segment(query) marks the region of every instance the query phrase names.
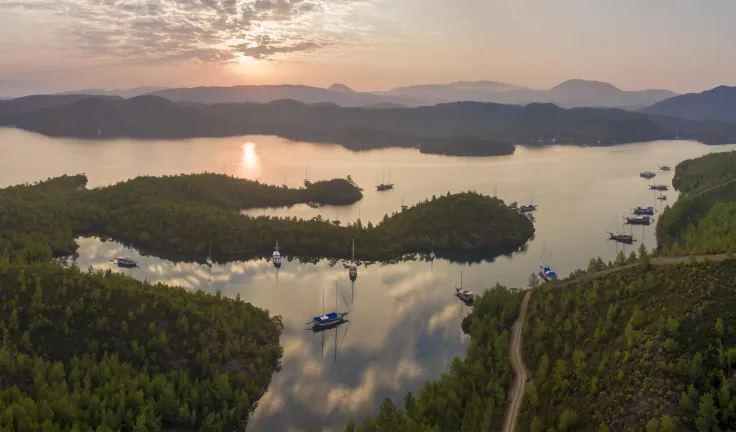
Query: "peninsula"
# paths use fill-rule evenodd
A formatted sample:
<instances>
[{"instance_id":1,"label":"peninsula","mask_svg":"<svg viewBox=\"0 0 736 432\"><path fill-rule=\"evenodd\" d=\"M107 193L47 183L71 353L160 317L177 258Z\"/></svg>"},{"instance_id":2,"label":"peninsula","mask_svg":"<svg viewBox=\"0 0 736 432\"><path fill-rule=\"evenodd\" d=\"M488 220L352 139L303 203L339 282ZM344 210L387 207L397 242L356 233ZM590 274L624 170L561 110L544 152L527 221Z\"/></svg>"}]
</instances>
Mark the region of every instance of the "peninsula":
<instances>
[{"instance_id":1,"label":"peninsula","mask_svg":"<svg viewBox=\"0 0 736 432\"><path fill-rule=\"evenodd\" d=\"M14 186L0 191L0 223L5 229L0 232L0 250L6 249L17 260L36 261L76 252L75 236L94 235L112 238L159 256L178 256L198 260L210 252L215 261L242 260L269 256L277 240L286 256L348 258L353 239L361 261L388 261L410 253L427 253L433 248L438 252L486 252L490 254L510 253L519 249L533 236L534 228L530 219L499 199L472 192L436 197L383 219L378 225L353 223L343 227L318 217L309 220L298 220L294 218L250 217L239 213L242 209L293 205L317 197L318 201L333 204L351 204L363 197L360 189L349 181L340 179L314 183L306 188L288 189L216 174L200 174L163 177L141 177L107 187L88 190L83 187L87 180L85 176L62 177L31 185Z\"/></svg>"}]
</instances>

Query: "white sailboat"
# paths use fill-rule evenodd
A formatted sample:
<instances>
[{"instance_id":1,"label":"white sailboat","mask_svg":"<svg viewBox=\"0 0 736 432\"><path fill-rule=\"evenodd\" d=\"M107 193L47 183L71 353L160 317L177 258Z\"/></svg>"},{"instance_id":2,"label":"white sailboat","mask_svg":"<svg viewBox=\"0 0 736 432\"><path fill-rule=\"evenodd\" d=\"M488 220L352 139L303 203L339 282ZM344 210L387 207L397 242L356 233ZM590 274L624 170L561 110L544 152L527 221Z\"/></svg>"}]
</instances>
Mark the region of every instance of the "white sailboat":
<instances>
[{"instance_id":1,"label":"white sailboat","mask_svg":"<svg viewBox=\"0 0 736 432\"><path fill-rule=\"evenodd\" d=\"M349 267L349 276L350 280L354 282L357 278L357 271L358 273L357 266L355 261L354 240L353 238L352 244L351 259L351 263Z\"/></svg>"},{"instance_id":2,"label":"white sailboat","mask_svg":"<svg viewBox=\"0 0 736 432\"><path fill-rule=\"evenodd\" d=\"M213 265L213 261L211 257L211 247L210 245L208 255L205 260L205 262L208 267L212 267Z\"/></svg>"},{"instance_id":3,"label":"white sailboat","mask_svg":"<svg viewBox=\"0 0 736 432\"><path fill-rule=\"evenodd\" d=\"M279 251L278 241L276 241L276 244L275 249L272 255L272 261L274 266L278 269L281 267L281 255Z\"/></svg>"},{"instance_id":4,"label":"white sailboat","mask_svg":"<svg viewBox=\"0 0 736 432\"><path fill-rule=\"evenodd\" d=\"M306 187L310 185L311 185L311 181L308 178L308 165L305 169L305 171L304 186Z\"/></svg>"},{"instance_id":5,"label":"white sailboat","mask_svg":"<svg viewBox=\"0 0 736 432\"><path fill-rule=\"evenodd\" d=\"M460 281L460 286L455 285L456 296L466 303L470 303L474 301L475 297L474 293L468 290L464 290L462 286L463 282L463 274L461 268Z\"/></svg>"}]
</instances>

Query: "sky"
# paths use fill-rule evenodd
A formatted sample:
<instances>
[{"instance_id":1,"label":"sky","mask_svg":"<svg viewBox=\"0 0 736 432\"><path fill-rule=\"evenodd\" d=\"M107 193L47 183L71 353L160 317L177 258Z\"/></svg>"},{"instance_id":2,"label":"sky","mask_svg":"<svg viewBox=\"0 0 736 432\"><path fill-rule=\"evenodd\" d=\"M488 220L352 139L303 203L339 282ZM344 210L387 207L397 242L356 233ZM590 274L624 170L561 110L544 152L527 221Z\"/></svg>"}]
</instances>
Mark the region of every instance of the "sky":
<instances>
[{"instance_id":1,"label":"sky","mask_svg":"<svg viewBox=\"0 0 736 432\"><path fill-rule=\"evenodd\" d=\"M0 0L0 94L3 85L34 86L50 91L92 88L127 88L139 86L176 86L270 84L301 84L325 87L338 81L360 91L387 90L397 86L470 80L491 80L537 88L549 88L570 78L589 79L609 82L625 90L664 88L679 92L697 92L719 85L736 85L736 57L730 52L736 41L736 28L731 21L736 14L736 0L251 0Z\"/></svg>"}]
</instances>

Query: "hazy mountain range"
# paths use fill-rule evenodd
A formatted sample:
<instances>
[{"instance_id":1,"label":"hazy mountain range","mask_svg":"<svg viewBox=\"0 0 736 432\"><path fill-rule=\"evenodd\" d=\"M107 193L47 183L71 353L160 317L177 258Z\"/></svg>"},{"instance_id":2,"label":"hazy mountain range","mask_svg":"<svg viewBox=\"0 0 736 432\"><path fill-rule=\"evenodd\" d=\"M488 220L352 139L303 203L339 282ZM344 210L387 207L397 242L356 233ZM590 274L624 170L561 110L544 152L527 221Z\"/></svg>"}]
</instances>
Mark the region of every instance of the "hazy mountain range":
<instances>
[{"instance_id":1,"label":"hazy mountain range","mask_svg":"<svg viewBox=\"0 0 736 432\"><path fill-rule=\"evenodd\" d=\"M547 90L533 89L495 81L457 82L446 84L418 85L398 87L388 91L358 92L343 84L334 84L327 88L299 85L251 85L224 87L165 88L161 87L140 87L129 89L86 89L55 93L64 95L79 94L113 96L128 98L144 95L156 95L175 102L189 102L210 104L251 102L264 103L276 100L291 99L310 104L317 103L332 103L347 107L358 107L387 108L424 106L463 101L492 102L506 104L553 103L561 107L613 107L636 110L677 95L673 92L666 90L625 91L603 82L580 80L569 80ZM12 86L0 80L0 98L41 93L31 91L39 87L38 83L29 83L14 82Z\"/></svg>"},{"instance_id":2,"label":"hazy mountain range","mask_svg":"<svg viewBox=\"0 0 736 432\"><path fill-rule=\"evenodd\" d=\"M463 101L491 102L507 104L552 103L562 107L616 107L637 110L678 94L666 90L623 91L610 84L596 81L569 80L548 90L536 90L493 81L461 82L439 85L422 85L402 87L382 92L357 92L343 84L335 84L326 89L315 87L296 85L173 88L147 93L151 95L160 96L175 102L196 102L208 104L254 102L263 103L284 99L291 99L306 103L332 103L347 107L387 105L393 107L402 106L413 107Z\"/></svg>"},{"instance_id":3,"label":"hazy mountain range","mask_svg":"<svg viewBox=\"0 0 736 432\"><path fill-rule=\"evenodd\" d=\"M173 138L218 137L252 134L275 135L294 140L335 143L357 150L387 147L415 147L434 153L472 155L507 154L513 143L531 145L545 145L555 143L585 145L609 145L674 138L677 133L683 138L693 139L712 144L736 142L736 123L717 121L697 121L610 108L561 108L552 104L506 105L493 103L459 102L411 108L388 108L380 109L345 107L327 103L307 104L293 100L282 100L265 103L237 103L209 104L186 102L175 103L160 97L147 95L126 99L120 97L67 95L30 96L0 103L0 125L11 125L52 136L87 138L131 137L136 138Z\"/></svg>"},{"instance_id":4,"label":"hazy mountain range","mask_svg":"<svg viewBox=\"0 0 736 432\"><path fill-rule=\"evenodd\" d=\"M696 120L717 120L732 121L736 122L736 87L719 86L713 89L699 93L685 94L664 100L642 110L646 113L667 115Z\"/></svg>"}]
</instances>

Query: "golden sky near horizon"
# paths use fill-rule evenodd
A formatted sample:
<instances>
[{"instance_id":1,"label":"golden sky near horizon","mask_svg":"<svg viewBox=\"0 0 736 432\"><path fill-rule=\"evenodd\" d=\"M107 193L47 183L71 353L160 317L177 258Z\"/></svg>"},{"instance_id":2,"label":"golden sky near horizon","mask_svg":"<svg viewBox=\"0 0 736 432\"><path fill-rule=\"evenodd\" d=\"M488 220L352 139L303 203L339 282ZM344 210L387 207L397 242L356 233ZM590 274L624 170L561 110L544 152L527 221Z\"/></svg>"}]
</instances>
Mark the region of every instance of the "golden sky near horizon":
<instances>
[{"instance_id":1,"label":"golden sky near horizon","mask_svg":"<svg viewBox=\"0 0 736 432\"><path fill-rule=\"evenodd\" d=\"M375 0L0 0L0 81L34 81L54 90L88 88L125 88L146 85L180 86L290 83L323 86L339 81L358 90L386 90L396 86L464 80L491 80L545 89L572 78L606 81L627 90L663 88L681 92L700 91L721 84L736 84L736 58L730 54L736 34L736 27L729 22L736 12L736 2L729 0Z\"/></svg>"}]
</instances>

